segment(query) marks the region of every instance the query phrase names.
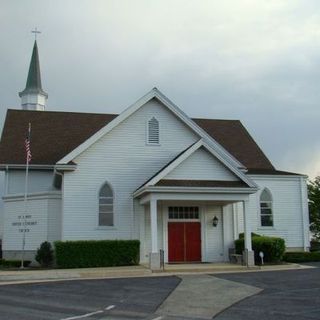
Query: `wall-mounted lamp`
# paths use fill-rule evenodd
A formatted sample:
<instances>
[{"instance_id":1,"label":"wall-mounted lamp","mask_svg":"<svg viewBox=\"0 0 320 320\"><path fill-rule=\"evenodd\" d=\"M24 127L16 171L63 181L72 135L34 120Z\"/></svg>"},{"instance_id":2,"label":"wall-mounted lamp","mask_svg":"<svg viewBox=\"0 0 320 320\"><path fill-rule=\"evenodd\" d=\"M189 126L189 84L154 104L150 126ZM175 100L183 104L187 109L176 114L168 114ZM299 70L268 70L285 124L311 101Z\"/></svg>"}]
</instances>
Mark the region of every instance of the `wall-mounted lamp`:
<instances>
[{"instance_id":1,"label":"wall-mounted lamp","mask_svg":"<svg viewBox=\"0 0 320 320\"><path fill-rule=\"evenodd\" d=\"M219 220L217 216L214 216L213 220L212 221L212 225L213 227L217 227L218 223Z\"/></svg>"}]
</instances>

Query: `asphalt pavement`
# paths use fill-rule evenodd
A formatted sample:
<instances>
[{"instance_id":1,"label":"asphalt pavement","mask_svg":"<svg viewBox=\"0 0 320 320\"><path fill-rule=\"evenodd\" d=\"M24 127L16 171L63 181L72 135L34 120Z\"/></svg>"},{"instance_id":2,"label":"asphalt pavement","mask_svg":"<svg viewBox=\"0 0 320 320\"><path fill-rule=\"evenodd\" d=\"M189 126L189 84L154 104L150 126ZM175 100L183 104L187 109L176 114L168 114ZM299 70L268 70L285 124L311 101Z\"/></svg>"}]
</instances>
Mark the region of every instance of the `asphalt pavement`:
<instances>
[{"instance_id":1,"label":"asphalt pavement","mask_svg":"<svg viewBox=\"0 0 320 320\"><path fill-rule=\"evenodd\" d=\"M148 320L193 320L208 319L212 317L216 320L311 320L320 319L320 263L313 263L316 268L295 270L220 274L209 275L167 276L89 280L78 280L4 285L0 285L0 320L75 320L79 319L90 320L96 319L109 320L143 319Z\"/></svg>"},{"instance_id":2,"label":"asphalt pavement","mask_svg":"<svg viewBox=\"0 0 320 320\"><path fill-rule=\"evenodd\" d=\"M320 319L320 263L309 263L313 266L318 268L311 269L282 271L245 273L217 275L214 275L219 278L258 287L263 289L259 294L249 297L235 304L218 315L213 319L218 320L277 320L311 320Z\"/></svg>"}]
</instances>

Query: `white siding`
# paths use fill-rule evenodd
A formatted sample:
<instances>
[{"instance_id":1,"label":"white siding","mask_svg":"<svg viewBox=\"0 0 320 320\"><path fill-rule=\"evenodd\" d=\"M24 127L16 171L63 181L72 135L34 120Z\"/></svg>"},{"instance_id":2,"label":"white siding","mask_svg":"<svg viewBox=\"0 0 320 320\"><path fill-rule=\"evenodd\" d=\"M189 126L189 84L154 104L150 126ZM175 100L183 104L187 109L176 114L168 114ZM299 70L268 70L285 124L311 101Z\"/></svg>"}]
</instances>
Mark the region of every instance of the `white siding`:
<instances>
[{"instance_id":1,"label":"white siding","mask_svg":"<svg viewBox=\"0 0 320 320\"><path fill-rule=\"evenodd\" d=\"M207 205L205 211L206 212L204 221L202 224L202 228L205 228L205 254L203 258L204 262L219 262L224 261L223 235L223 226L222 211L222 207L214 205ZM212 221L215 215L219 220L217 227L212 227Z\"/></svg>"},{"instance_id":2,"label":"white siding","mask_svg":"<svg viewBox=\"0 0 320 320\"><path fill-rule=\"evenodd\" d=\"M29 171L28 182L28 192L31 193L36 192L40 192L54 190L53 184L53 171L38 171L32 170L34 171ZM24 193L25 187L25 174L26 174L24 170L9 170L8 181L7 194L18 194Z\"/></svg>"},{"instance_id":3,"label":"white siding","mask_svg":"<svg viewBox=\"0 0 320 320\"><path fill-rule=\"evenodd\" d=\"M43 241L52 241L59 240L61 228L61 219L59 218L61 215L61 194L56 193L54 194L50 194L34 195L30 196L27 202L27 216L31 216L25 220L29 224L26 228L30 231L26 233L26 241L25 250L36 250ZM3 238L3 250L9 251L12 250L21 250L23 233L21 230L23 228L25 209L23 197L10 197L5 199L4 203L5 211L5 217L4 226L6 231Z\"/></svg>"},{"instance_id":4,"label":"white siding","mask_svg":"<svg viewBox=\"0 0 320 320\"><path fill-rule=\"evenodd\" d=\"M133 208L132 193L153 175L182 151L198 140L199 138L167 109L155 100L151 100L127 119L112 130L74 160L79 167L74 172L64 173L63 239L126 239L134 237L137 233L133 229ZM100 187L105 181L109 182L114 190L114 196L115 228L97 228L97 215L98 209L97 194ZM160 146L146 145L146 122L154 116L159 120L160 136Z\"/></svg>"},{"instance_id":5,"label":"white siding","mask_svg":"<svg viewBox=\"0 0 320 320\"><path fill-rule=\"evenodd\" d=\"M200 148L185 160L177 167L168 174L164 179L173 179L206 180L218 180L235 181L239 179L217 159L204 148Z\"/></svg>"},{"instance_id":6,"label":"white siding","mask_svg":"<svg viewBox=\"0 0 320 320\"><path fill-rule=\"evenodd\" d=\"M30 232L26 232L26 239L25 250L36 250L43 241L47 240L47 211L48 203L46 199L38 199L34 200L28 200L28 212L32 217L27 221L36 221L36 225L30 226ZM4 225L6 232L4 233L3 244L3 250L22 250L22 242L23 232L19 232L19 229L24 227L15 226L12 224L19 222L23 222L23 219L18 217L24 215L24 205L23 201L5 201L5 225Z\"/></svg>"},{"instance_id":7,"label":"white siding","mask_svg":"<svg viewBox=\"0 0 320 320\"><path fill-rule=\"evenodd\" d=\"M5 192L4 188L5 186L5 176L4 172L0 172L0 239L2 239L3 233L4 215L4 206L2 198Z\"/></svg>"},{"instance_id":8,"label":"white siding","mask_svg":"<svg viewBox=\"0 0 320 320\"><path fill-rule=\"evenodd\" d=\"M61 240L62 220L62 209L61 198L50 198L48 201L48 223L47 221L48 229L48 234L47 238L49 242L53 242L59 240Z\"/></svg>"},{"instance_id":9,"label":"white siding","mask_svg":"<svg viewBox=\"0 0 320 320\"><path fill-rule=\"evenodd\" d=\"M301 192L300 177L290 177L252 176L252 178L259 187L260 189L256 194L250 195L249 207L250 225L252 232L268 236L276 236L284 238L288 248L303 248L304 244L303 238L304 234L307 230L303 231ZM273 201L272 206L273 211L274 227L261 227L260 220L260 194L266 186L272 194ZM240 224L242 221L242 209L240 204L239 206L240 216ZM243 233L243 228L238 231Z\"/></svg>"}]
</instances>

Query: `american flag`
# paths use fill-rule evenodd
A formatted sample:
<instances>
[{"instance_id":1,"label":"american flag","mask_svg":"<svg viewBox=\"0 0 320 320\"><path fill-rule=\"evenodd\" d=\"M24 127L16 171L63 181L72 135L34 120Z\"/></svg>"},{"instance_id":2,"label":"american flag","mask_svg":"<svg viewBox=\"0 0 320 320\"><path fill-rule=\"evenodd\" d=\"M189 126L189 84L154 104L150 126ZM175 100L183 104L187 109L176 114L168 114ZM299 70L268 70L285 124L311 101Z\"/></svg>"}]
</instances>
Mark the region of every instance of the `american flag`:
<instances>
[{"instance_id":1,"label":"american flag","mask_svg":"<svg viewBox=\"0 0 320 320\"><path fill-rule=\"evenodd\" d=\"M30 146L31 140L30 141L31 135L31 125L29 122L29 125L27 135L25 141L26 157L26 162L29 164L32 158L31 150Z\"/></svg>"}]
</instances>

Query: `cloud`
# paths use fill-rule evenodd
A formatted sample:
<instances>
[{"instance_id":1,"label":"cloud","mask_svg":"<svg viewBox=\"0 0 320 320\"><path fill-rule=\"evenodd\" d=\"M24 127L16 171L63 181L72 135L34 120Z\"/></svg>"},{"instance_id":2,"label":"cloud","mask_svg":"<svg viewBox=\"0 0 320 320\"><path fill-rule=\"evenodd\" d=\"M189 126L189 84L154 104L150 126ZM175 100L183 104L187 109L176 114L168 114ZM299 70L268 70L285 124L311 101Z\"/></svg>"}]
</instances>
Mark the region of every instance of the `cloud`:
<instances>
[{"instance_id":1,"label":"cloud","mask_svg":"<svg viewBox=\"0 0 320 320\"><path fill-rule=\"evenodd\" d=\"M16 93L24 88L32 46L32 37L29 31L36 26L42 30L39 40L40 56L44 89L49 93L48 108L57 110L97 112L120 112L152 87L157 86L191 116L201 117L241 119L276 166L294 171L315 172L319 158L313 150L320 150L317 128L319 116L320 42L320 3L316 0L256 0L196 1L192 0L134 1L115 0L111 1L63 1L45 2L41 1L15 2L7 0L2 2L0 14L0 25L2 32L2 49L0 53L0 87L1 105L0 118L4 116L6 107L19 106L20 102Z\"/></svg>"}]
</instances>

